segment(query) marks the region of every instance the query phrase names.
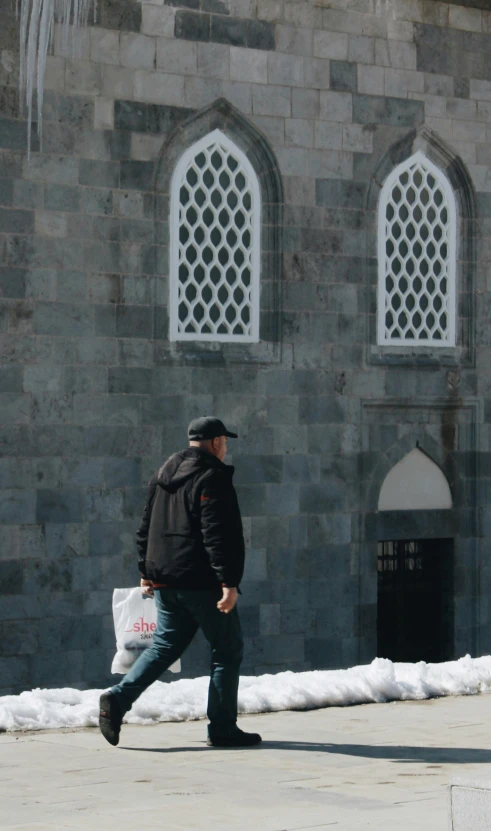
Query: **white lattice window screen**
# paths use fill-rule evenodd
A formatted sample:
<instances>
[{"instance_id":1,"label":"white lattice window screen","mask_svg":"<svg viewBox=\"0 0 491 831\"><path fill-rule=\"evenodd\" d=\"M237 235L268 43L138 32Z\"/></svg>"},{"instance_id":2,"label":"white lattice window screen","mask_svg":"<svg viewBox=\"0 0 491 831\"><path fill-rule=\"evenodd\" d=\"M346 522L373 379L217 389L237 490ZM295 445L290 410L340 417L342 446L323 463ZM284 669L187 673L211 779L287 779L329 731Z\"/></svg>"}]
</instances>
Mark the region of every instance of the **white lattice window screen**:
<instances>
[{"instance_id":1,"label":"white lattice window screen","mask_svg":"<svg viewBox=\"0 0 491 831\"><path fill-rule=\"evenodd\" d=\"M173 180L171 198L171 297L170 340L193 340L253 342L259 341L260 201L259 183L251 164L242 152L219 130L215 130L188 150L177 165Z\"/></svg>"},{"instance_id":2,"label":"white lattice window screen","mask_svg":"<svg viewBox=\"0 0 491 831\"><path fill-rule=\"evenodd\" d=\"M379 279L378 284L378 344L402 345L455 346L456 244L456 211L454 194L448 181L439 169L419 151L396 168L388 178L382 190L379 207L378 246Z\"/></svg>"}]
</instances>

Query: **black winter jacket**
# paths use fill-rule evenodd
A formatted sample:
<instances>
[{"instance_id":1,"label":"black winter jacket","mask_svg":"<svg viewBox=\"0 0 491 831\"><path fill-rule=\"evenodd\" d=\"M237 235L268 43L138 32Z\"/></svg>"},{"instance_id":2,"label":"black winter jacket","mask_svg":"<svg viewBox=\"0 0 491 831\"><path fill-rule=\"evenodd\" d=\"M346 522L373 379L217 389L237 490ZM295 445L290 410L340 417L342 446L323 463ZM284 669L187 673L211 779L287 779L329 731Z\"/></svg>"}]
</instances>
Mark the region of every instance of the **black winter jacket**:
<instances>
[{"instance_id":1,"label":"black winter jacket","mask_svg":"<svg viewBox=\"0 0 491 831\"><path fill-rule=\"evenodd\" d=\"M241 517L236 493L232 481L234 467L225 464L212 454L195 447L191 447L171 456L149 482L147 498L141 522L136 537L140 559L139 565L142 575L156 583L166 584L171 587L196 589L215 588L222 583L230 587L238 587L243 575L245 550Z\"/></svg>"}]
</instances>

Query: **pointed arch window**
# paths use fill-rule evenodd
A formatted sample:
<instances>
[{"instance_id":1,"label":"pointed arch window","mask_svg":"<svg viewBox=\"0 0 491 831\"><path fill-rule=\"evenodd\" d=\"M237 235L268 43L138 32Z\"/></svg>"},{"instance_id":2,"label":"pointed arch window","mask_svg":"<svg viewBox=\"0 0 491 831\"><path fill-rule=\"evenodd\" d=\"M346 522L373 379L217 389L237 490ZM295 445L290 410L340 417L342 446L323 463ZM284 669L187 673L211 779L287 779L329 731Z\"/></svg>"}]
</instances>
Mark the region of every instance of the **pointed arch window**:
<instances>
[{"instance_id":1,"label":"pointed arch window","mask_svg":"<svg viewBox=\"0 0 491 831\"><path fill-rule=\"evenodd\" d=\"M179 160L172 179L170 216L171 220L170 340L185 340L255 342L259 341L259 300L261 199L257 175L245 154L220 130L216 129L190 147Z\"/></svg>"},{"instance_id":2,"label":"pointed arch window","mask_svg":"<svg viewBox=\"0 0 491 831\"><path fill-rule=\"evenodd\" d=\"M452 508L453 503L449 484L443 472L435 462L418 448L414 448L390 470L383 483L380 493L378 505L378 511L425 510L444 510Z\"/></svg>"},{"instance_id":3,"label":"pointed arch window","mask_svg":"<svg viewBox=\"0 0 491 831\"><path fill-rule=\"evenodd\" d=\"M455 197L448 178L419 150L391 172L382 188L378 212L378 344L383 345L456 346L456 253L457 221Z\"/></svg>"}]
</instances>

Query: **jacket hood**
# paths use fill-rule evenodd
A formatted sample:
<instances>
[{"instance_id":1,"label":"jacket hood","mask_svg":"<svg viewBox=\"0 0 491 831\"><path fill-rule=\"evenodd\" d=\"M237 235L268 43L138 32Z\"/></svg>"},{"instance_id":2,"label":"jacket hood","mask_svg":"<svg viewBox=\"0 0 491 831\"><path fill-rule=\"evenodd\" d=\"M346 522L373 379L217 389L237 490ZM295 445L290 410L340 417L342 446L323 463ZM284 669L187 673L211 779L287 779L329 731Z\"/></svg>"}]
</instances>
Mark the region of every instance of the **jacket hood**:
<instances>
[{"instance_id":1,"label":"jacket hood","mask_svg":"<svg viewBox=\"0 0 491 831\"><path fill-rule=\"evenodd\" d=\"M174 493L190 479L198 474L203 473L210 469L220 469L226 471L232 476L234 471L234 466L226 465L210 453L199 448L192 447L176 453L169 457L162 467L158 470L157 479L158 485L168 492Z\"/></svg>"}]
</instances>

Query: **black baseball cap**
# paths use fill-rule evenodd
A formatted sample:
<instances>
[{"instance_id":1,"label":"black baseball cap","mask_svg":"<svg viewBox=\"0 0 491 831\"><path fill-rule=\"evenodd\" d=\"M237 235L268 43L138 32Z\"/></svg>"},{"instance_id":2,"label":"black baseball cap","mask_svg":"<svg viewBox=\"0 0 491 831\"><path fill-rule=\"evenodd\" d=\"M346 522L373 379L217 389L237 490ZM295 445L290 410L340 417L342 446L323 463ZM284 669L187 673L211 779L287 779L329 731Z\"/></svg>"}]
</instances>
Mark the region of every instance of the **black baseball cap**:
<instances>
[{"instance_id":1,"label":"black baseball cap","mask_svg":"<svg viewBox=\"0 0 491 831\"><path fill-rule=\"evenodd\" d=\"M188 427L188 439L191 441L210 440L217 437L224 436L232 438L237 438L238 434L228 431L223 423L220 419L210 416L205 416L192 420Z\"/></svg>"}]
</instances>

